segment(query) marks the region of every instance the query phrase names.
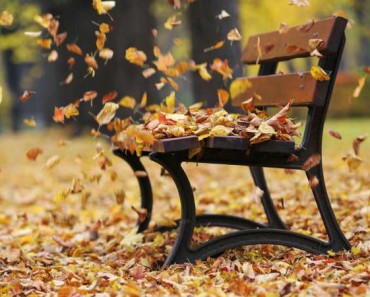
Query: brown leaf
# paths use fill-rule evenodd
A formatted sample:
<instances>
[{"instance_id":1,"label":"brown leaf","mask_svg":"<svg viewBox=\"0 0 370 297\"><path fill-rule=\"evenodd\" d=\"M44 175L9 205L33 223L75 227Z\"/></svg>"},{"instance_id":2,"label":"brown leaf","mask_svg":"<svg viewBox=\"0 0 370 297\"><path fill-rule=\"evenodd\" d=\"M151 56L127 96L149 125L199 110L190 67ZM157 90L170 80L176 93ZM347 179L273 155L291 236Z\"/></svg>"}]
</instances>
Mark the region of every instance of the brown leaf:
<instances>
[{"instance_id":1,"label":"brown leaf","mask_svg":"<svg viewBox=\"0 0 370 297\"><path fill-rule=\"evenodd\" d=\"M25 90L23 94L18 98L20 99L22 103L26 102L32 98L36 93L37 92L33 91Z\"/></svg>"},{"instance_id":2,"label":"brown leaf","mask_svg":"<svg viewBox=\"0 0 370 297\"><path fill-rule=\"evenodd\" d=\"M311 156L304 162L304 163L302 167L303 170L306 171L307 171L312 168L320 164L321 160L321 155L319 154L315 154Z\"/></svg>"},{"instance_id":3,"label":"brown leaf","mask_svg":"<svg viewBox=\"0 0 370 297\"><path fill-rule=\"evenodd\" d=\"M331 136L337 139L341 140L342 138L342 137L339 132L337 132L331 129L329 129L328 132Z\"/></svg>"},{"instance_id":4,"label":"brown leaf","mask_svg":"<svg viewBox=\"0 0 370 297\"><path fill-rule=\"evenodd\" d=\"M71 43L66 45L67 50L75 54L83 56L81 55L83 55L83 51L81 49L78 45L74 43Z\"/></svg>"},{"instance_id":5,"label":"brown leaf","mask_svg":"<svg viewBox=\"0 0 370 297\"><path fill-rule=\"evenodd\" d=\"M26 154L26 155L29 160L36 161L37 157L44 152L43 151L41 148L33 148L29 150L28 150Z\"/></svg>"},{"instance_id":6,"label":"brown leaf","mask_svg":"<svg viewBox=\"0 0 370 297\"><path fill-rule=\"evenodd\" d=\"M111 92L110 92L104 95L102 99L102 103L104 103L109 102L113 100L118 96L118 92L117 91L113 91Z\"/></svg>"},{"instance_id":7,"label":"brown leaf","mask_svg":"<svg viewBox=\"0 0 370 297\"><path fill-rule=\"evenodd\" d=\"M319 181L317 177L315 176L314 176L310 178L309 181L310 187L314 188L315 187L319 185Z\"/></svg>"},{"instance_id":8,"label":"brown leaf","mask_svg":"<svg viewBox=\"0 0 370 297\"><path fill-rule=\"evenodd\" d=\"M138 209L133 206L131 206L132 210L134 210L138 215L139 222L143 222L146 219L147 215L147 209L142 209L144 208Z\"/></svg>"},{"instance_id":9,"label":"brown leaf","mask_svg":"<svg viewBox=\"0 0 370 297\"><path fill-rule=\"evenodd\" d=\"M363 135L356 137L353 141L352 145L355 155L357 156L359 155L359 151L361 143L366 140L367 136L368 135Z\"/></svg>"}]
</instances>

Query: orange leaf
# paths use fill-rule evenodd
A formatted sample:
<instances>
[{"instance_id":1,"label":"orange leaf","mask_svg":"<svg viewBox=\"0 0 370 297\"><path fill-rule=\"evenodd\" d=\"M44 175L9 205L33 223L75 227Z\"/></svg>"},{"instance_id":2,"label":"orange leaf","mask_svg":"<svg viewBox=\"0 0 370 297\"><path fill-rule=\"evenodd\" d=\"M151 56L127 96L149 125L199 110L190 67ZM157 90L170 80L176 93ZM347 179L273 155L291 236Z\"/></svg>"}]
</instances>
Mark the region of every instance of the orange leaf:
<instances>
[{"instance_id":1,"label":"orange leaf","mask_svg":"<svg viewBox=\"0 0 370 297\"><path fill-rule=\"evenodd\" d=\"M312 66L310 71L313 78L320 81L330 80L330 77L321 67L317 66Z\"/></svg>"},{"instance_id":2,"label":"orange leaf","mask_svg":"<svg viewBox=\"0 0 370 297\"><path fill-rule=\"evenodd\" d=\"M37 43L41 48L46 49L51 49L52 41L51 39L39 39L38 38Z\"/></svg>"},{"instance_id":3,"label":"orange leaf","mask_svg":"<svg viewBox=\"0 0 370 297\"><path fill-rule=\"evenodd\" d=\"M304 163L302 167L303 170L306 171L307 171L312 168L320 164L321 160L321 155L319 154L315 154L311 156L304 162Z\"/></svg>"},{"instance_id":4,"label":"orange leaf","mask_svg":"<svg viewBox=\"0 0 370 297\"><path fill-rule=\"evenodd\" d=\"M143 108L147 105L147 92L144 92L140 103L140 107Z\"/></svg>"},{"instance_id":5,"label":"orange leaf","mask_svg":"<svg viewBox=\"0 0 370 297\"><path fill-rule=\"evenodd\" d=\"M96 91L92 90L90 91L88 91L84 93L83 97L83 101L91 101L95 99L97 97L98 93Z\"/></svg>"},{"instance_id":6,"label":"orange leaf","mask_svg":"<svg viewBox=\"0 0 370 297\"><path fill-rule=\"evenodd\" d=\"M104 95L102 99L102 103L104 103L114 100L118 95L117 91L113 91L111 92L110 92Z\"/></svg>"},{"instance_id":7,"label":"orange leaf","mask_svg":"<svg viewBox=\"0 0 370 297\"><path fill-rule=\"evenodd\" d=\"M62 107L55 107L54 112L53 120L58 123L64 123L64 108Z\"/></svg>"},{"instance_id":8,"label":"orange leaf","mask_svg":"<svg viewBox=\"0 0 370 297\"><path fill-rule=\"evenodd\" d=\"M205 49L204 48L204 52L207 52L218 49L224 46L225 40L223 40L218 42L212 46Z\"/></svg>"},{"instance_id":9,"label":"orange leaf","mask_svg":"<svg viewBox=\"0 0 370 297\"><path fill-rule=\"evenodd\" d=\"M32 98L35 93L36 95L36 92L35 91L31 91L25 90L22 96L19 97L19 98L23 103L26 102Z\"/></svg>"},{"instance_id":10,"label":"orange leaf","mask_svg":"<svg viewBox=\"0 0 370 297\"><path fill-rule=\"evenodd\" d=\"M147 58L146 54L142 51L141 51L134 47L131 47L126 50L125 55L126 60L127 60L131 63L135 64L139 66L143 66Z\"/></svg>"},{"instance_id":11,"label":"orange leaf","mask_svg":"<svg viewBox=\"0 0 370 297\"><path fill-rule=\"evenodd\" d=\"M83 55L83 53L81 49L78 45L74 43L71 43L66 45L67 50L75 54L79 55Z\"/></svg>"},{"instance_id":12,"label":"orange leaf","mask_svg":"<svg viewBox=\"0 0 370 297\"><path fill-rule=\"evenodd\" d=\"M222 89L218 89L217 91L219 103L220 106L223 107L226 105L230 97L229 93L226 90Z\"/></svg>"},{"instance_id":13,"label":"orange leaf","mask_svg":"<svg viewBox=\"0 0 370 297\"><path fill-rule=\"evenodd\" d=\"M89 56L91 55L87 54L85 56L85 61L88 66L96 70L98 69L98 65L97 61L96 61L94 56Z\"/></svg>"}]
</instances>

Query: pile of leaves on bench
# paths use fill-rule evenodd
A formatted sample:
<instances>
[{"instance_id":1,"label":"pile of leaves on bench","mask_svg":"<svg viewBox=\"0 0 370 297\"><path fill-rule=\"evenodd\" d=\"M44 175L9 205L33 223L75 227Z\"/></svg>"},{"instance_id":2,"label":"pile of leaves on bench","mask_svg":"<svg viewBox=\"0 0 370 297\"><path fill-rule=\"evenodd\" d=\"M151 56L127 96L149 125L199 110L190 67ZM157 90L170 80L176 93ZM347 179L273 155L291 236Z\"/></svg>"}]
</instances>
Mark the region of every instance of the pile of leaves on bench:
<instances>
[{"instance_id":1,"label":"pile of leaves on bench","mask_svg":"<svg viewBox=\"0 0 370 297\"><path fill-rule=\"evenodd\" d=\"M244 102L242 106L246 114L236 114L227 112L224 108L220 106L213 108L202 109L202 103L197 103L187 108L181 103L175 109L175 98L173 92L165 101L166 105L162 104L153 110L145 113L142 118L142 123L135 123L129 118L125 120L115 119L108 127L116 132L112 138L114 144L119 148L123 150L128 150L132 153L136 152L140 156L144 148L153 144L156 140L194 135L198 136L199 141L212 136L239 136L248 138L252 145L260 143L269 140L292 140L292 137L300 135L297 129L299 125L293 122L287 115L292 101L290 102L277 113L270 117L263 111L254 108L253 103L253 98ZM98 114L97 119L101 118L101 114Z\"/></svg>"}]
</instances>

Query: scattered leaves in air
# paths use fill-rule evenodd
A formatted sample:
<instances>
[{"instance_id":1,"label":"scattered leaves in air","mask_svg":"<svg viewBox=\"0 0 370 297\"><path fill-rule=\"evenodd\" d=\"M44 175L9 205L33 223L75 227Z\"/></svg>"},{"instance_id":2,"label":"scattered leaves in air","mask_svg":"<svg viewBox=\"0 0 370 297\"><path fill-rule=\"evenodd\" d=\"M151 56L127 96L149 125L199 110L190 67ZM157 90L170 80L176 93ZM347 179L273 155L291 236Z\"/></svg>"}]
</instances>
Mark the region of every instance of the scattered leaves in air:
<instances>
[{"instance_id":1,"label":"scattered leaves in air","mask_svg":"<svg viewBox=\"0 0 370 297\"><path fill-rule=\"evenodd\" d=\"M13 15L6 10L0 12L0 26L11 26L13 23L14 19Z\"/></svg>"},{"instance_id":2,"label":"scattered leaves in air","mask_svg":"<svg viewBox=\"0 0 370 297\"><path fill-rule=\"evenodd\" d=\"M341 134L338 132L331 129L329 129L328 132L331 136L337 139L341 140L342 138Z\"/></svg>"},{"instance_id":3,"label":"scattered leaves in air","mask_svg":"<svg viewBox=\"0 0 370 297\"><path fill-rule=\"evenodd\" d=\"M24 103L25 102L26 102L32 98L36 93L37 92L33 91L25 90L23 94L19 97L20 101Z\"/></svg>"},{"instance_id":4,"label":"scattered leaves in air","mask_svg":"<svg viewBox=\"0 0 370 297\"><path fill-rule=\"evenodd\" d=\"M93 0L93 4L92 2L93 7L97 12L100 15L104 14L108 14L108 10L109 11L115 7L116 3L116 1L107 1L97 0Z\"/></svg>"},{"instance_id":5,"label":"scattered leaves in air","mask_svg":"<svg viewBox=\"0 0 370 297\"><path fill-rule=\"evenodd\" d=\"M359 150L361 143L365 141L367 139L367 135L363 135L356 137L353 141L352 145L354 153L357 155L359 155Z\"/></svg>"},{"instance_id":6,"label":"scattered leaves in air","mask_svg":"<svg viewBox=\"0 0 370 297\"><path fill-rule=\"evenodd\" d=\"M136 105L136 101L135 98L134 98L130 96L125 96L119 101L119 105L121 105L123 107L127 108L134 109Z\"/></svg>"},{"instance_id":7,"label":"scattered leaves in air","mask_svg":"<svg viewBox=\"0 0 370 297\"><path fill-rule=\"evenodd\" d=\"M230 85L230 94L232 99L234 99L238 97L240 95L244 93L249 89L253 86L252 85L251 82L247 79L234 79Z\"/></svg>"},{"instance_id":8,"label":"scattered leaves in air","mask_svg":"<svg viewBox=\"0 0 370 297\"><path fill-rule=\"evenodd\" d=\"M135 64L139 66L143 66L147 58L146 54L142 51L141 51L134 47L129 47L131 48L126 49L125 58L131 63Z\"/></svg>"},{"instance_id":9,"label":"scattered leaves in air","mask_svg":"<svg viewBox=\"0 0 370 297\"><path fill-rule=\"evenodd\" d=\"M322 81L330 80L330 76L319 66L314 65L313 67L312 65L310 72L313 78L317 80Z\"/></svg>"},{"instance_id":10,"label":"scattered leaves in air","mask_svg":"<svg viewBox=\"0 0 370 297\"><path fill-rule=\"evenodd\" d=\"M230 97L230 95L226 90L222 89L218 89L217 91L219 103L220 106L223 107L226 105Z\"/></svg>"},{"instance_id":11,"label":"scattered leaves in air","mask_svg":"<svg viewBox=\"0 0 370 297\"><path fill-rule=\"evenodd\" d=\"M46 163L46 167L47 169L51 169L58 165L60 162L60 157L59 155L55 155L53 156L48 159Z\"/></svg>"},{"instance_id":12,"label":"scattered leaves in air","mask_svg":"<svg viewBox=\"0 0 370 297\"><path fill-rule=\"evenodd\" d=\"M50 62L51 63L55 62L58 58L58 52L56 50L52 50L48 55L47 59L49 63Z\"/></svg>"},{"instance_id":13,"label":"scattered leaves in air","mask_svg":"<svg viewBox=\"0 0 370 297\"><path fill-rule=\"evenodd\" d=\"M99 57L104 60L107 61L113 58L114 53L113 50L112 50L108 48L103 48L103 49L99 51Z\"/></svg>"},{"instance_id":14,"label":"scattered leaves in air","mask_svg":"<svg viewBox=\"0 0 370 297\"><path fill-rule=\"evenodd\" d=\"M87 102L90 101L94 100L98 95L98 93L96 91L92 90L90 91L86 91L83 96L82 100Z\"/></svg>"},{"instance_id":15,"label":"scattered leaves in air","mask_svg":"<svg viewBox=\"0 0 370 297\"><path fill-rule=\"evenodd\" d=\"M49 50L50 48L51 50L52 43L52 39L37 39L37 43L41 48Z\"/></svg>"},{"instance_id":16,"label":"scattered leaves in air","mask_svg":"<svg viewBox=\"0 0 370 297\"><path fill-rule=\"evenodd\" d=\"M231 79L232 79L233 70L229 67L228 62L227 60L222 60L218 58L216 58L213 60L213 64L209 67L211 67L211 69L222 75L224 80Z\"/></svg>"},{"instance_id":17,"label":"scattered leaves in air","mask_svg":"<svg viewBox=\"0 0 370 297\"><path fill-rule=\"evenodd\" d=\"M68 51L75 54L83 56L83 52L79 46L75 43L69 43L71 44L67 44L66 47Z\"/></svg>"},{"instance_id":18,"label":"scattered leaves in air","mask_svg":"<svg viewBox=\"0 0 370 297\"><path fill-rule=\"evenodd\" d=\"M62 107L55 107L54 112L53 120L58 123L64 123L65 118L64 113L64 108Z\"/></svg>"},{"instance_id":19,"label":"scattered leaves in air","mask_svg":"<svg viewBox=\"0 0 370 297\"><path fill-rule=\"evenodd\" d=\"M364 86L365 86L366 76L363 76L358 79L358 84L354 90L350 99L351 100L355 98L358 98L360 95Z\"/></svg>"},{"instance_id":20,"label":"scattered leaves in air","mask_svg":"<svg viewBox=\"0 0 370 297\"><path fill-rule=\"evenodd\" d=\"M36 159L37 159L39 155L43 153L43 150L41 148L35 147L37 148L33 148L27 151L26 155L29 160L36 161Z\"/></svg>"},{"instance_id":21,"label":"scattered leaves in air","mask_svg":"<svg viewBox=\"0 0 370 297\"><path fill-rule=\"evenodd\" d=\"M114 91L110 92L104 95L102 99L102 103L106 103L112 101L118 96L118 92L117 91Z\"/></svg>"},{"instance_id":22,"label":"scattered leaves in air","mask_svg":"<svg viewBox=\"0 0 370 297\"><path fill-rule=\"evenodd\" d=\"M225 40L222 40L218 42L210 47L209 47L205 49L204 48L204 52L207 52L215 50L220 48L224 46L225 42Z\"/></svg>"}]
</instances>

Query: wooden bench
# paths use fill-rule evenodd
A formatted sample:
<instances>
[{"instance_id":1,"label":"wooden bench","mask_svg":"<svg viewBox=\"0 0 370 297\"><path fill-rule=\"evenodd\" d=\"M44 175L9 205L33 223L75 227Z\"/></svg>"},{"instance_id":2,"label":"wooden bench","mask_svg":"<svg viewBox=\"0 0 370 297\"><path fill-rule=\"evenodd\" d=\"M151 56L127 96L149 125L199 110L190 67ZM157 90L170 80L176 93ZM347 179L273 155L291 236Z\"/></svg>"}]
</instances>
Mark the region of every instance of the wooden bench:
<instances>
[{"instance_id":1,"label":"wooden bench","mask_svg":"<svg viewBox=\"0 0 370 297\"><path fill-rule=\"evenodd\" d=\"M326 114L345 42L344 33L347 21L340 17L332 17L299 27L292 28L286 33L273 32L250 37L242 57L246 64L260 63L259 77L248 78L253 86L232 101L236 105L258 93L263 100L254 102L261 108L272 106L282 106L294 98L293 107L307 107L307 119L301 144L297 147L293 141L283 141L271 140L251 146L248 139L235 136L216 136L206 139L202 156L195 159L189 159L188 150L200 146L196 135L158 141L144 154L167 170L172 177L178 190L181 206L181 217L178 222L178 233L176 241L164 265L202 259L220 254L227 249L256 244L275 244L293 247L313 253L326 253L330 250L337 251L349 249L350 245L341 230L333 213L326 189L321 161L317 162L310 166L304 165L313 156L321 156L323 130ZM193 193L189 180L181 166L182 162L190 162L237 165L244 165L249 167L256 186L263 190L262 204L267 217L267 223L263 224L231 215L206 214L197 216ZM263 167L305 170L308 182L315 176L319 183L311 188L329 238L329 242L288 230L275 208L264 176ZM313 78L310 72L282 74L275 74L279 62L298 58L309 57L313 49L309 46L309 39L322 39L318 50L323 56L317 64L330 75L330 80L320 81ZM195 226L220 226L237 230L210 240L195 247L190 245ZM141 206L149 211L146 219L139 224L139 231L145 230L150 222L153 204L151 185L147 175L138 177L142 197ZM137 156L117 149L114 153L127 161L134 171L146 171Z\"/></svg>"}]
</instances>

